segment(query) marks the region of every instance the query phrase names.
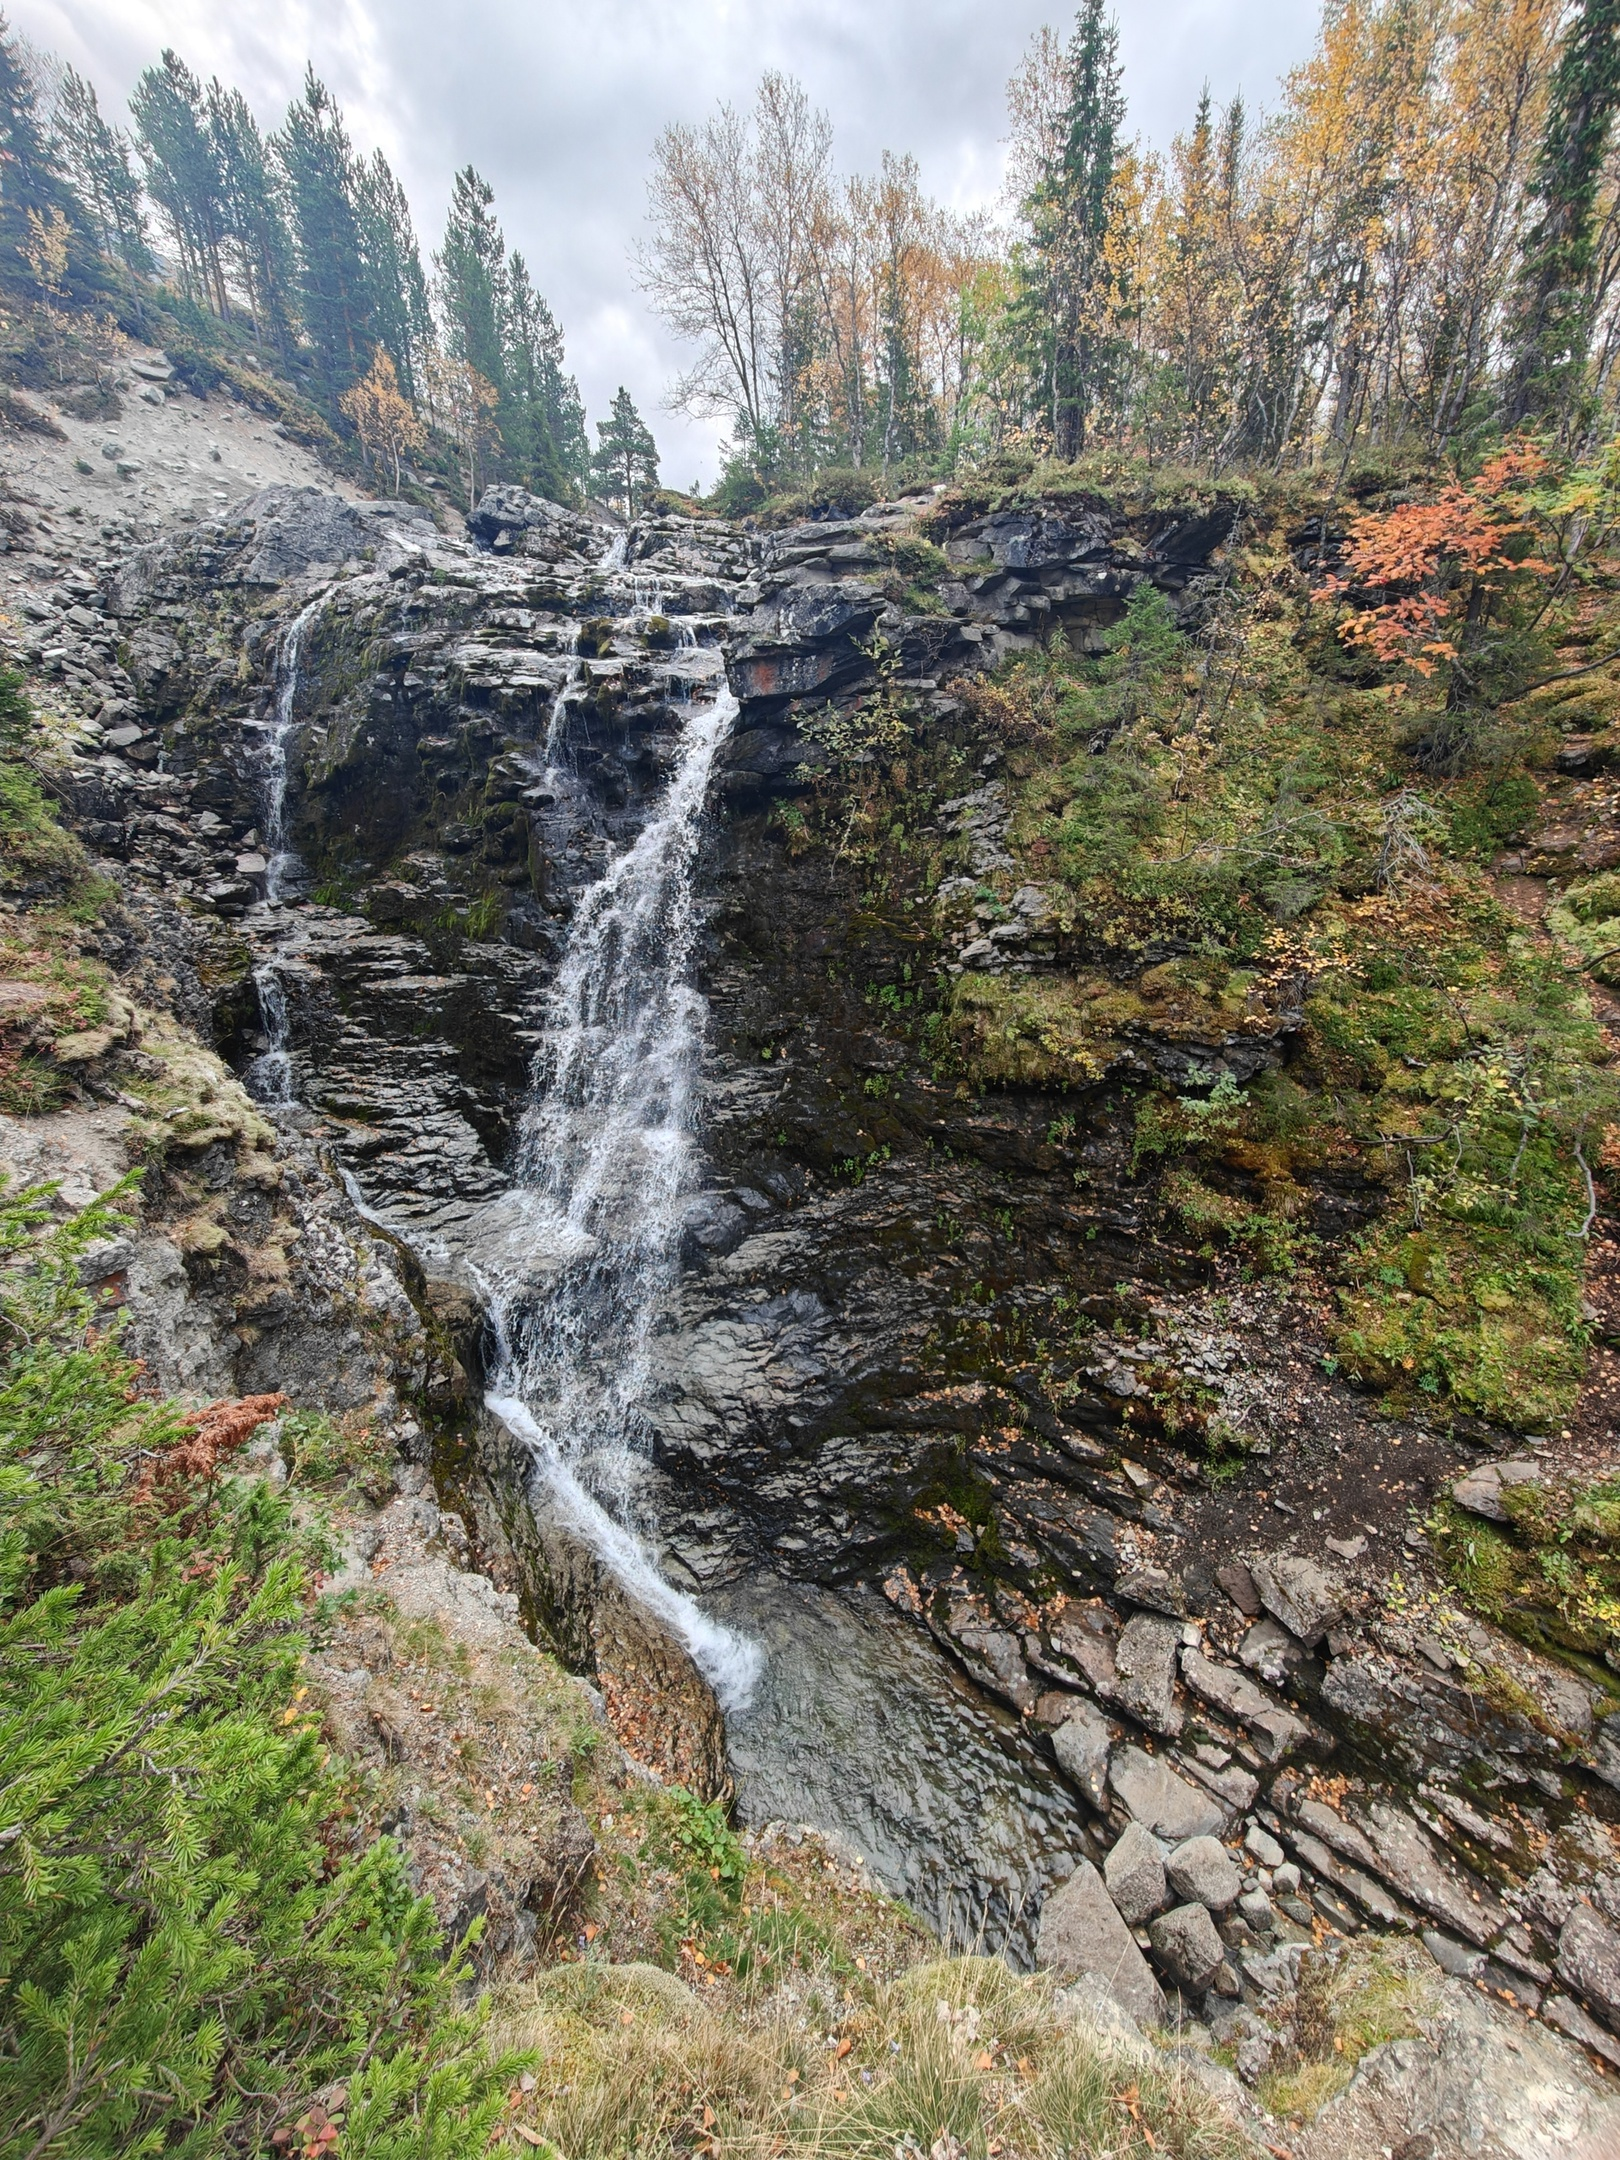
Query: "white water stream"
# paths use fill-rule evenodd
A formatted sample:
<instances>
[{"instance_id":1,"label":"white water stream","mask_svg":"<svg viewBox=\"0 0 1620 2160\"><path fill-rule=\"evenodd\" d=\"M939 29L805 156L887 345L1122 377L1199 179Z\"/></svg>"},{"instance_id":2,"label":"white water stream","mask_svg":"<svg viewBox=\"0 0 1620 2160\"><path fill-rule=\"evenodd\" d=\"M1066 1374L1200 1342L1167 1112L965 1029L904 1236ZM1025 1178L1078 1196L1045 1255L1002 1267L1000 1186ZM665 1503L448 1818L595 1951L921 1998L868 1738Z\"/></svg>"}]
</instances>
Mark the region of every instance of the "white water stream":
<instances>
[{"instance_id":1,"label":"white water stream","mask_svg":"<svg viewBox=\"0 0 1620 2160\"><path fill-rule=\"evenodd\" d=\"M693 873L713 757L738 708L725 690L708 706L688 708L665 797L631 845L582 896L547 1004L515 1166L526 1250L521 1268L491 1270L485 1277L498 1354L486 1404L525 1445L552 1506L613 1573L678 1634L728 1709L745 1703L762 1663L753 1643L714 1621L659 1574L639 1505L653 1334L674 1290L683 1207L696 1172L697 1083L705 1007L688 980L696 932Z\"/></svg>"},{"instance_id":2,"label":"white water stream","mask_svg":"<svg viewBox=\"0 0 1620 2160\"><path fill-rule=\"evenodd\" d=\"M274 697L265 768L264 850L266 904L273 909L282 905L288 877L298 859L286 848L286 805L289 757L300 678L300 662L305 632L326 599L324 592L309 602L284 632L277 649ZM255 967L254 978L265 1045L246 1074L251 1092L267 1106L286 1106L296 1101L289 1044L290 1017L277 954Z\"/></svg>"}]
</instances>

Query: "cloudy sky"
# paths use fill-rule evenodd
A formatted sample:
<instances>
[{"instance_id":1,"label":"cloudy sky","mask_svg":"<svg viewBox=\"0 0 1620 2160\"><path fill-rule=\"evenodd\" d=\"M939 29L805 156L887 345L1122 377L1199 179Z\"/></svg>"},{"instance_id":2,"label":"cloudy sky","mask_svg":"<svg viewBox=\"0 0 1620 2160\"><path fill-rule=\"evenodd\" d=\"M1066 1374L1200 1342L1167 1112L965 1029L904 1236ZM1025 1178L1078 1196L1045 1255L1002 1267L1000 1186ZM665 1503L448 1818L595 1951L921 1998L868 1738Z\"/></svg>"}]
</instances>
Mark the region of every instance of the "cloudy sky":
<instances>
[{"instance_id":1,"label":"cloudy sky","mask_svg":"<svg viewBox=\"0 0 1620 2160\"><path fill-rule=\"evenodd\" d=\"M1007 77L1042 22L1066 28L1071 0L629 0L8 0L13 25L90 77L113 116L142 68L169 44L204 78L215 73L240 87L266 127L277 124L309 58L341 102L358 147L380 143L407 187L426 253L440 231L452 171L471 160L492 184L509 243L521 247L564 328L570 360L593 418L624 381L655 427L670 484L714 477L718 429L658 409L683 354L643 305L628 272L626 249L641 227L648 146L667 121L700 119L721 97L746 104L764 67L795 73L834 120L841 166L869 169L885 147L916 154L930 192L961 209L994 203L1000 189ZM1185 123L1205 78L1219 101L1241 88L1251 106L1269 102L1277 77L1311 48L1318 0L1118 0L1131 125L1162 146Z\"/></svg>"}]
</instances>

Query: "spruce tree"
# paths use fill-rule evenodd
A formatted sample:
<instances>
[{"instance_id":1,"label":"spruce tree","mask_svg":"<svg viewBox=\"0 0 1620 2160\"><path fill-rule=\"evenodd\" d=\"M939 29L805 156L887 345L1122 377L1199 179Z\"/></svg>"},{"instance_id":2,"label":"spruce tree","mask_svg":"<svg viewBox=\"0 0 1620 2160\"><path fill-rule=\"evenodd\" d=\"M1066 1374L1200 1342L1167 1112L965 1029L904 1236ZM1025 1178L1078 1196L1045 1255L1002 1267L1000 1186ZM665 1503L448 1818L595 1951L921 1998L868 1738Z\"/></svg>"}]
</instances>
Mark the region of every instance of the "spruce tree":
<instances>
[{"instance_id":1,"label":"spruce tree","mask_svg":"<svg viewBox=\"0 0 1620 2160\"><path fill-rule=\"evenodd\" d=\"M217 150L209 132L202 85L172 49L164 49L158 66L144 70L130 99L149 190L174 240L182 292L186 297L224 318L228 311L221 249L227 220Z\"/></svg>"},{"instance_id":2,"label":"spruce tree","mask_svg":"<svg viewBox=\"0 0 1620 2160\"><path fill-rule=\"evenodd\" d=\"M1616 106L1620 99L1620 0L1580 0L1579 10L1565 31L1551 87L1548 112L1532 188L1535 214L1521 246L1510 342L1512 358L1504 404L1509 422L1568 420L1580 400L1591 328L1597 202Z\"/></svg>"},{"instance_id":3,"label":"spruce tree","mask_svg":"<svg viewBox=\"0 0 1620 2160\"><path fill-rule=\"evenodd\" d=\"M599 445L592 464L605 500L622 508L627 516L634 517L648 493L659 485L658 455L653 437L642 420L626 388L621 386L613 399L608 420L597 423Z\"/></svg>"},{"instance_id":4,"label":"spruce tree","mask_svg":"<svg viewBox=\"0 0 1620 2160\"><path fill-rule=\"evenodd\" d=\"M273 144L285 179L295 241L299 309L319 392L329 411L336 415L342 394L366 373L374 343L368 324L370 282L362 246L356 163L338 107L309 67L302 96L290 108L284 128Z\"/></svg>"},{"instance_id":5,"label":"spruce tree","mask_svg":"<svg viewBox=\"0 0 1620 2160\"><path fill-rule=\"evenodd\" d=\"M1108 339L1098 313L1106 298L1105 255L1110 196L1125 113L1115 24L1104 17L1103 0L1083 0L1066 58L1068 93L1057 152L1024 206L1032 237L1036 362L1056 454L1071 460L1084 448L1089 420L1105 381Z\"/></svg>"}]
</instances>

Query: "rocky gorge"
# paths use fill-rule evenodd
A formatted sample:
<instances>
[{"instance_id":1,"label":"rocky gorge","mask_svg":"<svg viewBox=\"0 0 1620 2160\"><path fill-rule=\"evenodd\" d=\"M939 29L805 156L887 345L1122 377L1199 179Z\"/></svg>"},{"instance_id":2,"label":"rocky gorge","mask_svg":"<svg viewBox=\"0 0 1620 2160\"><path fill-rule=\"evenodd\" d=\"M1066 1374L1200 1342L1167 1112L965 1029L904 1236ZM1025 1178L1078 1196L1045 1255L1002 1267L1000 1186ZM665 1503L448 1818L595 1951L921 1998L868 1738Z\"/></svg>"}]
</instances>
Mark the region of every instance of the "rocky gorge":
<instances>
[{"instance_id":1,"label":"rocky gorge","mask_svg":"<svg viewBox=\"0 0 1620 2160\"><path fill-rule=\"evenodd\" d=\"M118 988L101 1018L66 1030L23 983L5 1007L9 1042L62 1076L60 1106L7 1124L7 1161L91 1193L146 1165L139 1230L88 1264L160 1384L194 1398L268 1390L371 1417L401 1458L407 1500L434 1483L431 1530L575 1670L592 1676L627 1754L754 1824L807 1820L951 1939L1104 1981L1143 2025L1177 2014L1213 2035L1251 2084L1266 2072L1305 1949L1389 1934L1420 1942L1486 2034L1546 2027L1620 2068L1620 1726L1600 1669L1523 1641L1450 1597L1427 1528L1436 1496L1500 1521L1502 1488L1546 1476L1557 1439L1380 1404L1327 1356L1326 1316L1281 1278L1222 1271L1144 1173L1132 1107L1146 1090L1202 1101L1297 1060L1308 985L1286 947L1237 981L1166 944L1115 975L1055 888L1019 870L1014 752L974 705L971 684L1059 630L1082 652L1149 586L1190 626L1218 600L1243 506L1219 497L1146 511L1058 500L987 509L935 492L763 533L662 513L620 532L514 489L491 489L458 533L408 505L348 500L311 480L28 574L23 649L62 684L48 777L109 893L95 948ZM692 1145L664 1197L657 1292L620 1364L638 1372L615 1471L568 1458L633 1542L638 1577L486 1391L511 1364L493 1314L543 1311L572 1262L536 1248L521 1167L539 1067L555 1075L556 992L611 875L664 813L702 714L722 710L678 874L691 921L661 996L691 993ZM963 1056L1045 985L1085 981L1097 1016L1083 1072L1027 1050L1017 1070ZM915 746L881 867L838 837L872 754L838 728L869 711L903 713ZM1384 1204L1378 1185L1345 1160L1319 1164L1300 1203L1323 1239L1349 1238ZM611 1045L591 1004L578 1104ZM1209 1430L1242 1434L1235 1474L1210 1475Z\"/></svg>"}]
</instances>

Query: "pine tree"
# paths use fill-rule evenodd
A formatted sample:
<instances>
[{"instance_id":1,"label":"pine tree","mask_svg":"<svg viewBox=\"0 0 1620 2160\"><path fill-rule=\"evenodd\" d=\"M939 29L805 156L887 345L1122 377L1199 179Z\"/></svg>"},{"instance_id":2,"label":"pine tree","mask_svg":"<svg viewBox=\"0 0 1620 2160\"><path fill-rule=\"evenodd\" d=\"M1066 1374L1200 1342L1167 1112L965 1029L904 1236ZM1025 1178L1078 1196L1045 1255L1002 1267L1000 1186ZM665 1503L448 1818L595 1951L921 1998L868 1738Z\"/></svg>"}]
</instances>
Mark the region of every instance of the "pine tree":
<instances>
[{"instance_id":1,"label":"pine tree","mask_svg":"<svg viewBox=\"0 0 1620 2160\"><path fill-rule=\"evenodd\" d=\"M504 390L504 357L501 327L505 304L505 244L493 211L493 191L470 165L455 175L443 246L435 259L447 347L452 357L464 361L499 392Z\"/></svg>"},{"instance_id":2,"label":"pine tree","mask_svg":"<svg viewBox=\"0 0 1620 2160\"><path fill-rule=\"evenodd\" d=\"M504 279L506 301L503 373L510 412L502 431L508 455L518 477L532 492L557 500L567 499L570 484L552 428L552 379L559 375L561 341L545 301L534 288L522 255L514 250L507 265Z\"/></svg>"},{"instance_id":3,"label":"pine tree","mask_svg":"<svg viewBox=\"0 0 1620 2160\"><path fill-rule=\"evenodd\" d=\"M208 90L208 125L220 178L226 247L258 338L272 345L286 366L290 360L294 339L291 319L292 249L266 144L240 90L227 90L215 78Z\"/></svg>"},{"instance_id":4,"label":"pine tree","mask_svg":"<svg viewBox=\"0 0 1620 2160\"><path fill-rule=\"evenodd\" d=\"M1100 395L1107 357L1107 330L1099 321L1099 302L1106 298L1105 252L1110 196L1125 113L1115 25L1103 17L1103 0L1083 0L1066 57L1067 103L1059 123L1056 154L1039 178L1024 210L1031 227L1040 370L1056 455L1072 459L1085 447L1089 419Z\"/></svg>"},{"instance_id":5,"label":"pine tree","mask_svg":"<svg viewBox=\"0 0 1620 2160\"><path fill-rule=\"evenodd\" d=\"M95 88L70 67L65 69L54 112L54 146L59 160L85 210L88 227L104 255L120 265L127 279L150 274L155 267L146 232L146 217L126 135L109 125L100 112Z\"/></svg>"},{"instance_id":6,"label":"pine tree","mask_svg":"<svg viewBox=\"0 0 1620 2160\"><path fill-rule=\"evenodd\" d=\"M227 219L217 150L209 132L202 85L172 49L164 49L159 65L143 72L130 99L149 190L167 224L176 249L181 288L186 297L224 318L228 312L221 248Z\"/></svg>"},{"instance_id":7,"label":"pine tree","mask_svg":"<svg viewBox=\"0 0 1620 2160\"><path fill-rule=\"evenodd\" d=\"M606 500L622 508L626 516L634 517L648 493L659 485L658 455L653 437L642 420L626 388L621 386L613 399L608 420L597 423L599 445L592 465Z\"/></svg>"},{"instance_id":8,"label":"pine tree","mask_svg":"<svg viewBox=\"0 0 1620 2160\"><path fill-rule=\"evenodd\" d=\"M294 102L274 147L285 178L295 240L299 310L320 393L329 411L336 412L341 394L366 372L373 341L367 331L371 284L362 247L356 164L338 107L309 67L301 98Z\"/></svg>"},{"instance_id":9,"label":"pine tree","mask_svg":"<svg viewBox=\"0 0 1620 2160\"><path fill-rule=\"evenodd\" d=\"M420 394L419 375L435 335L428 290L408 201L380 148L358 172L357 203L361 244L368 274L371 331L391 357L404 395L413 400Z\"/></svg>"},{"instance_id":10,"label":"pine tree","mask_svg":"<svg viewBox=\"0 0 1620 2160\"><path fill-rule=\"evenodd\" d=\"M1536 215L1522 242L1510 340L1513 359L1504 403L1509 421L1566 419L1579 401L1592 326L1591 278L1594 265L1598 196L1620 88L1620 0L1584 0L1562 39L1532 191Z\"/></svg>"},{"instance_id":11,"label":"pine tree","mask_svg":"<svg viewBox=\"0 0 1620 2160\"><path fill-rule=\"evenodd\" d=\"M66 261L60 282L68 297L88 297L107 288L85 213L62 170L39 116L37 90L4 16L0 14L0 288L39 298L41 285L29 251L38 252L40 232L60 235Z\"/></svg>"}]
</instances>

